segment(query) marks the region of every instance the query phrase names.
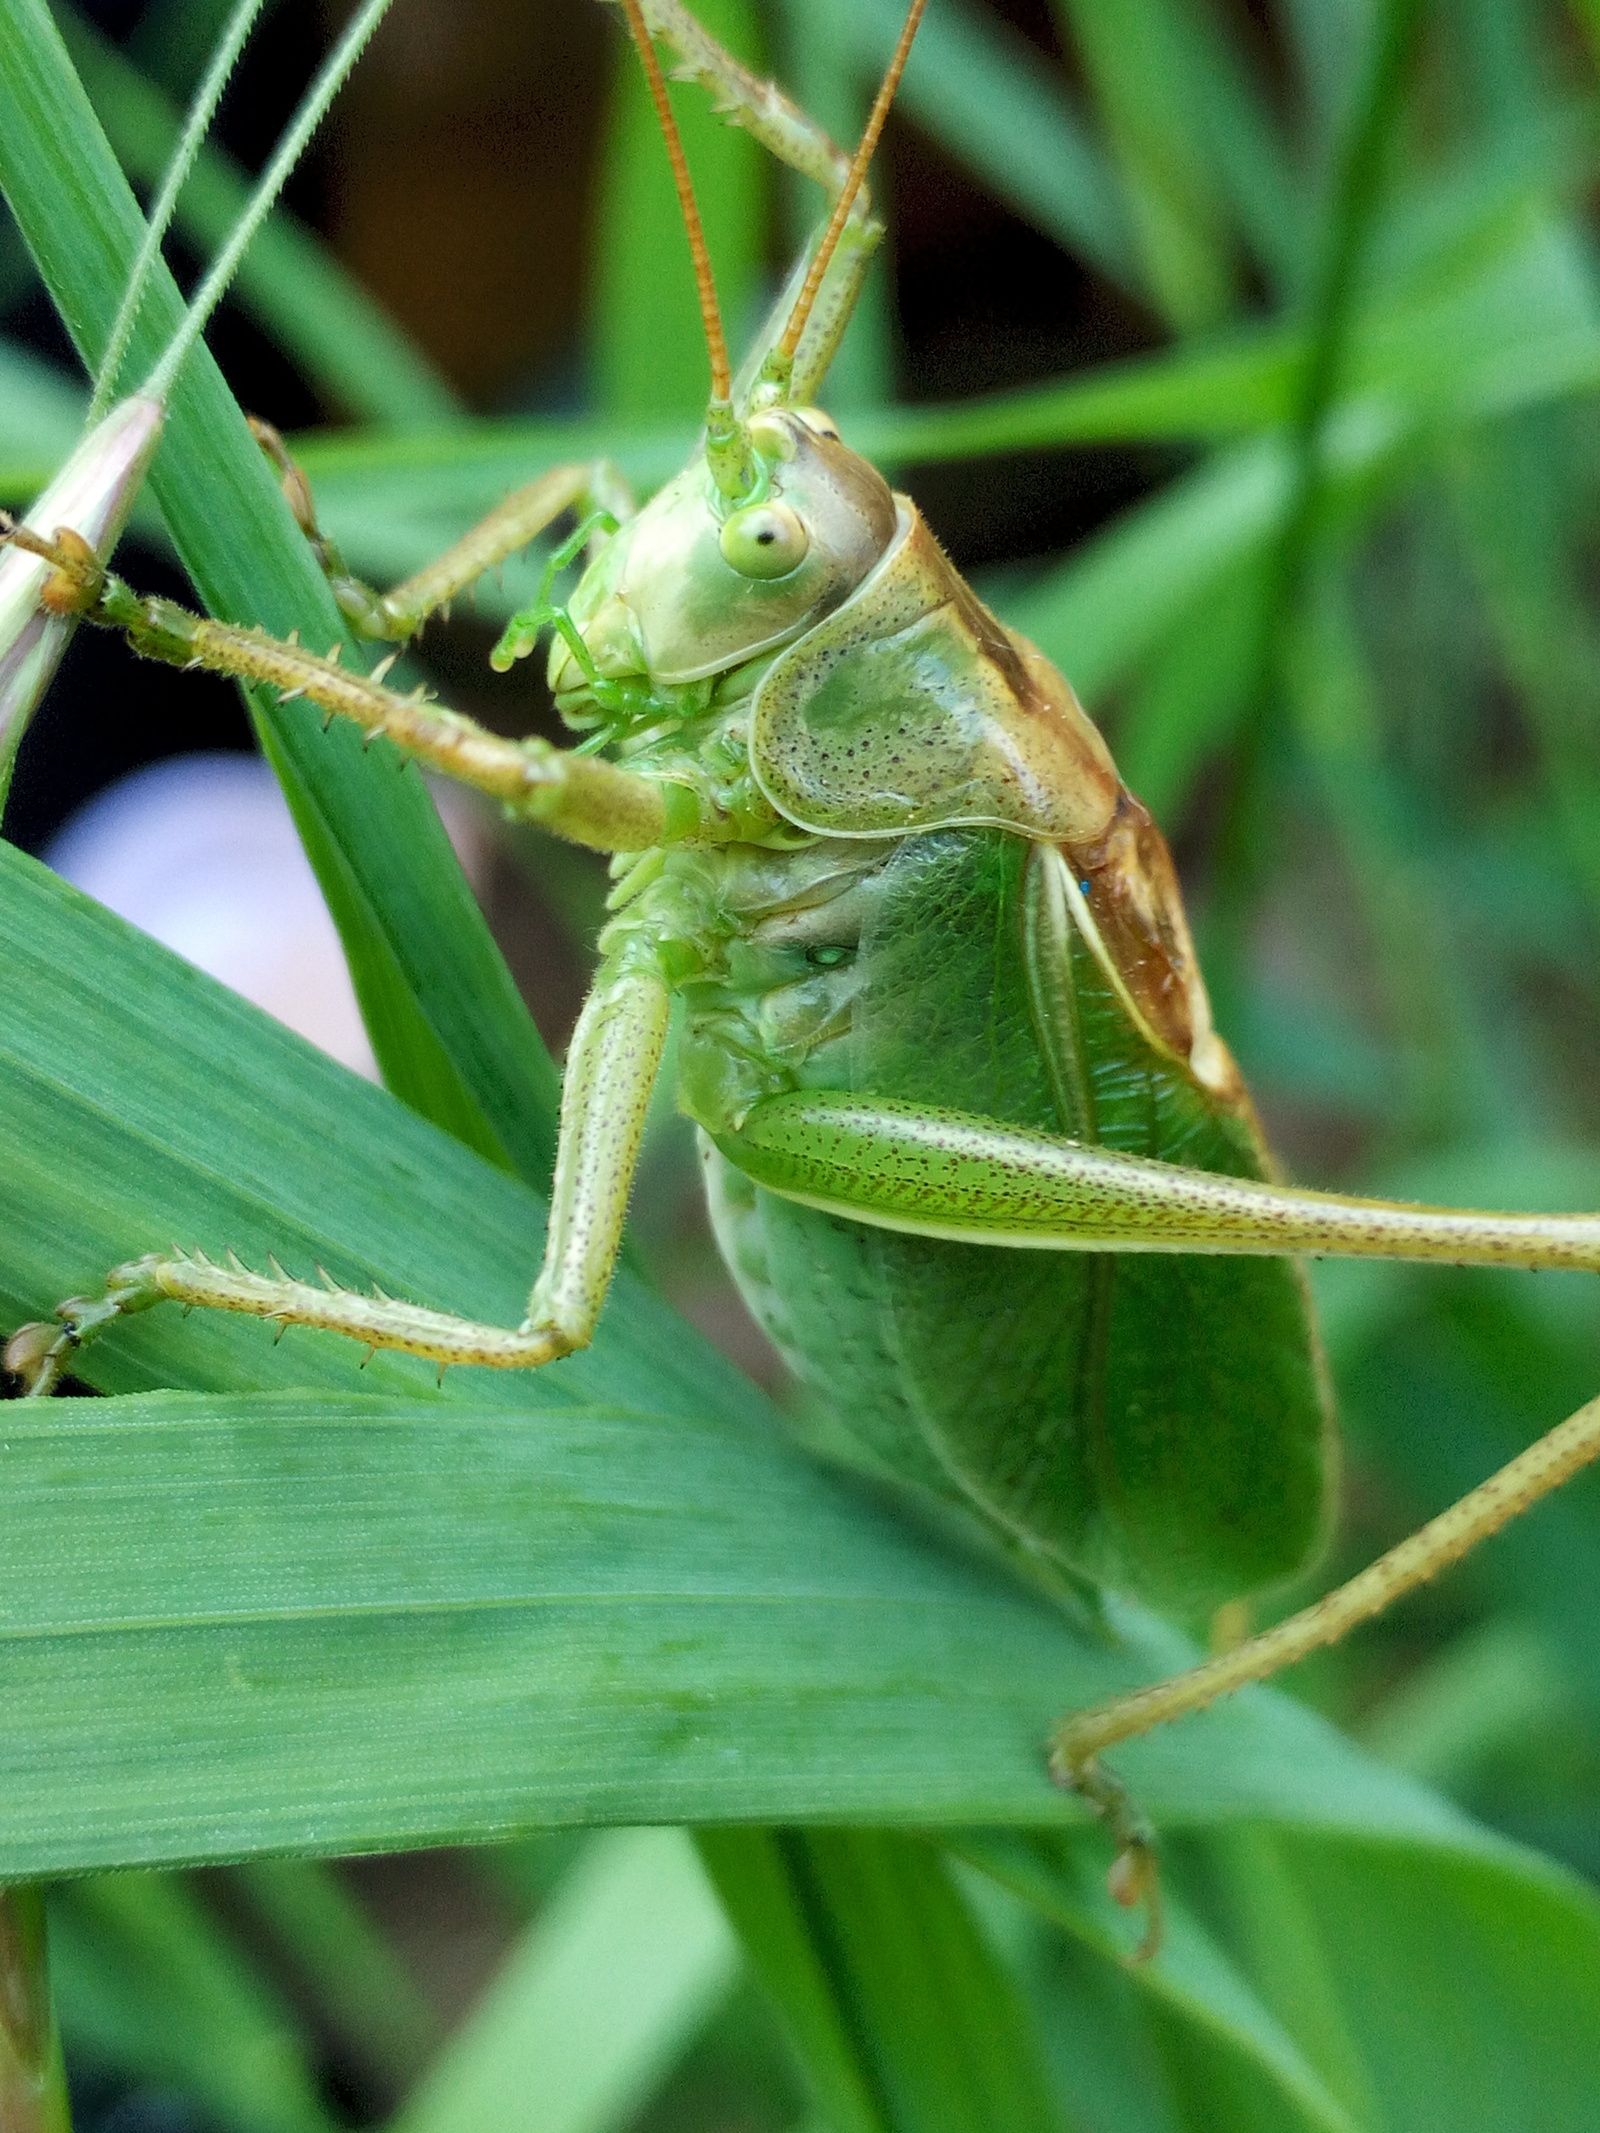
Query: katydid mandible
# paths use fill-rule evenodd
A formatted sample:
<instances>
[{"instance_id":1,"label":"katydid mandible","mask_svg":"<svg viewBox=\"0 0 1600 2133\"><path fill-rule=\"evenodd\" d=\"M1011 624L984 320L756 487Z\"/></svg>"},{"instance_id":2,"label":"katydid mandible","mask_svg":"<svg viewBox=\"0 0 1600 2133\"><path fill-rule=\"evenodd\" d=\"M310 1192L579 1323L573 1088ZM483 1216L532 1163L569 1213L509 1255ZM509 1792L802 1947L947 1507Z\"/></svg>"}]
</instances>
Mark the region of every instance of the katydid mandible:
<instances>
[{"instance_id":1,"label":"katydid mandible","mask_svg":"<svg viewBox=\"0 0 1600 2133\"><path fill-rule=\"evenodd\" d=\"M686 469L640 509L608 464L558 468L516 494L439 561L387 596L356 583L318 529L308 492L271 432L261 435L356 631L401 642L484 571L569 513L577 528L556 559L591 558L569 603L516 616L493 657L504 669L550 632L549 682L581 749L512 741L306 650L136 595L71 535L12 534L53 565L46 601L124 632L138 651L301 694L561 836L615 856L601 963L567 1056L548 1242L524 1323L512 1330L180 1254L143 1258L12 1338L6 1360L42 1395L105 1324L167 1299L320 1327L450 1364L538 1367L589 1342L607 1289L674 995L684 1002L677 1099L700 1128L713 1223L735 1281L814 1400L819 1448L982 1526L1020 1565L1059 1588L1115 1588L1189 1615L1289 1579L1322 1545L1336 1463L1329 1403L1298 1252L1515 1266L1600 1268L1600 1218L1460 1213L1293 1190L1277 1180L1237 1067L1214 1028L1166 847L1060 673L975 599L920 518L814 405L878 239L863 174L922 8L916 0L856 158L848 160L782 92L747 73L673 0L623 0L673 156L706 318L713 379L704 437ZM1102 1749L1292 1662L1435 1572L1600 1452L1597 1401L1344 1589L1206 1667L1062 1723L1052 1767L1110 1815L1122 1845L1116 1888L1131 1901L1150 1889L1145 1833L1096 1757ZM730 375L703 242L655 51L657 41L772 152L828 189L834 207L737 378Z\"/></svg>"}]
</instances>

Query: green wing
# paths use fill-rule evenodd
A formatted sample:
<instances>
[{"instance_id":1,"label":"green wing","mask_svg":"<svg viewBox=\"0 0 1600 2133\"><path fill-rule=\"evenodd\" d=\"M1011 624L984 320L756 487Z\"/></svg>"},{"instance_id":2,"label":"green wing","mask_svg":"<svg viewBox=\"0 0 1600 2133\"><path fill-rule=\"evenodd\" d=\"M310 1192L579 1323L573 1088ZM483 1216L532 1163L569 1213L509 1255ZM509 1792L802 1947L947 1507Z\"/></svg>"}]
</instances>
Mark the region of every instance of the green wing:
<instances>
[{"instance_id":1,"label":"green wing","mask_svg":"<svg viewBox=\"0 0 1600 2133\"><path fill-rule=\"evenodd\" d=\"M1208 1256L1020 1252L878 1229L775 1197L722 1167L718 1223L738 1279L818 1402L817 1440L833 1452L980 1516L1016 1548L1075 1574L1186 1611L1290 1576L1319 1545L1330 1476L1330 1428L1300 1269L1286 1261ZM1001 831L950 831L906 840L890 860L860 941L849 1039L820 1049L803 1078L860 1093L950 1108L1231 1175L1262 1175L1263 1157L1248 1109L1205 1089L1149 1033L1074 922L1069 901L1045 893L1057 854Z\"/></svg>"}]
</instances>

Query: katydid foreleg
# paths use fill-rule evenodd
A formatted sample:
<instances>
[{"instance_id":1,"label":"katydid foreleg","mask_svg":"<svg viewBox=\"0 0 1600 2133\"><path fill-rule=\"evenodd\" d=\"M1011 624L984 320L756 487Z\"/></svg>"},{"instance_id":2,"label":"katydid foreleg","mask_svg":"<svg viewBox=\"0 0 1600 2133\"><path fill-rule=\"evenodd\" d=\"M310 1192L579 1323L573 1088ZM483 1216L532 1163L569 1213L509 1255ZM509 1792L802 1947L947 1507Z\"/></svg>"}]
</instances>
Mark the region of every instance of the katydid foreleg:
<instances>
[{"instance_id":1,"label":"katydid foreleg","mask_svg":"<svg viewBox=\"0 0 1600 2133\"><path fill-rule=\"evenodd\" d=\"M83 546L48 541L18 527L9 537L55 565L50 597L57 608L122 631L137 652L179 667L201 668L273 687L284 700L304 696L332 716L353 720L371 740L384 736L426 765L495 799L519 818L539 822L569 840L606 852L643 850L697 819L695 796L683 785L672 789L599 758L556 748L540 739L509 740L418 693L406 694L385 687L379 672L370 677L341 667L336 653L326 657L256 631L209 620L166 600L141 598L119 580L101 571Z\"/></svg>"}]
</instances>

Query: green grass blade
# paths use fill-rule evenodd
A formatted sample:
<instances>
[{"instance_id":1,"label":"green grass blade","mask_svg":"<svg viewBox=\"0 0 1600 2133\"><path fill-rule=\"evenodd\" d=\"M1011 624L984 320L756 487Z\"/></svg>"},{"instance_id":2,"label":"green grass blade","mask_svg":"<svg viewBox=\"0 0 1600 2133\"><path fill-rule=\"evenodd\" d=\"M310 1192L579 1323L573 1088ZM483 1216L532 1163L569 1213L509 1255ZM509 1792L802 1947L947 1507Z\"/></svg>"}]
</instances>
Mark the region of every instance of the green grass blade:
<instances>
[{"instance_id":1,"label":"green grass blade","mask_svg":"<svg viewBox=\"0 0 1600 2133\"><path fill-rule=\"evenodd\" d=\"M1137 237L1145 281L1159 311L1177 331L1191 333L1216 326L1234 307L1236 272L1231 235L1192 89L1191 22L1175 0L1061 0L1057 15L1072 32L1116 156Z\"/></svg>"},{"instance_id":2,"label":"green grass blade","mask_svg":"<svg viewBox=\"0 0 1600 2133\"><path fill-rule=\"evenodd\" d=\"M200 2100L230 2133L332 2133L333 2122L321 2104L292 2014L223 1928L207 1914L190 1885L175 1876L131 1874L92 1877L55 1892L51 1924L58 1943L63 2026L71 2052L147 2081L178 2085Z\"/></svg>"},{"instance_id":3,"label":"green grass blade","mask_svg":"<svg viewBox=\"0 0 1600 2133\"><path fill-rule=\"evenodd\" d=\"M1377 1847L1327 1845L1313 1838L1237 1833L1213 1841L1226 1892L1219 1908L1236 1953L1287 2026L1362 2122L1390 2133L1497 2133L1518 2124L1580 2132L1593 2110L1583 2099L1588 2041L1573 2028L1593 2019L1585 2010L1592 1986L1577 1963L1573 1915L1513 1896L1502 1911L1477 1871L1441 1876L1432 1862L1417 1857L1400 1868Z\"/></svg>"},{"instance_id":4,"label":"green grass blade","mask_svg":"<svg viewBox=\"0 0 1600 2133\"><path fill-rule=\"evenodd\" d=\"M698 1842L761 1982L782 2014L816 2091L821 2117L838 2133L1051 2133L1058 2124L1027 2008L984 1938L937 1852L925 1842L879 1831L704 1831Z\"/></svg>"},{"instance_id":5,"label":"green grass blade","mask_svg":"<svg viewBox=\"0 0 1600 2133\"><path fill-rule=\"evenodd\" d=\"M617 416L700 418L709 392L709 367L687 238L653 101L631 44L617 37L600 211L599 277L595 303L595 369L600 403ZM742 340L754 329L762 294L770 160L751 136L713 113L703 92L691 88L672 95L713 264L724 329L736 362ZM757 20L748 0L713 0L695 11L708 30L757 71L763 71Z\"/></svg>"},{"instance_id":6,"label":"green grass blade","mask_svg":"<svg viewBox=\"0 0 1600 2133\"><path fill-rule=\"evenodd\" d=\"M89 414L91 423L107 413L120 378L121 360L138 310L143 301L149 268L166 241L177 200L192 171L196 157L212 127L222 95L260 11L263 0L239 0L223 30L172 147L158 188L147 209L147 232L126 285L95 383ZM259 226L259 212L252 219Z\"/></svg>"},{"instance_id":7,"label":"green grass blade","mask_svg":"<svg viewBox=\"0 0 1600 2133\"><path fill-rule=\"evenodd\" d=\"M70 2133L70 2116L51 1996L43 1892L36 1888L0 1888L0 2123L11 2133Z\"/></svg>"},{"instance_id":8,"label":"green grass blade","mask_svg":"<svg viewBox=\"0 0 1600 2133\"><path fill-rule=\"evenodd\" d=\"M1163 1946L1155 1960L1126 1972L1146 2014L1155 2009L1190 2032L1192 2050L1212 2056L1220 2086L1243 2066L1274 2095L1279 2112L1316 2133L1362 2133L1362 2128L1334 2095L1224 1945L1182 1893L1181 1877L1169 1871L1163 1899ZM1061 1927L1102 1962L1120 1971L1128 1937L1127 1919L1111 1902L1104 1883L1103 1861L1080 1841L995 1832L957 1838L956 1852Z\"/></svg>"},{"instance_id":9,"label":"green grass blade","mask_svg":"<svg viewBox=\"0 0 1600 2133\"><path fill-rule=\"evenodd\" d=\"M510 1954L481 2004L448 2044L394 2120L395 2133L623 2133L727 1991L739 1971L738 1948L685 1835L667 1828L614 1831L593 1840Z\"/></svg>"},{"instance_id":10,"label":"green grass blade","mask_svg":"<svg viewBox=\"0 0 1600 2133\"><path fill-rule=\"evenodd\" d=\"M260 231L236 280L236 297L318 390L355 418L413 429L446 423L461 411L457 396L427 358L352 279L323 243L280 208ZM146 186L159 181L181 124L173 105L100 32L69 8L57 16L69 52L114 148L130 177ZM244 208L251 182L226 154L211 145L202 149L179 202L177 224L203 258L218 251Z\"/></svg>"},{"instance_id":11,"label":"green grass blade","mask_svg":"<svg viewBox=\"0 0 1600 2133\"><path fill-rule=\"evenodd\" d=\"M702 1830L695 1837L702 1860L739 1935L755 1975L778 2010L830 2133L892 2133L891 2104L871 2059L870 2034L863 2033L814 1892L806 1835L798 1830Z\"/></svg>"},{"instance_id":12,"label":"green grass blade","mask_svg":"<svg viewBox=\"0 0 1600 2133\"><path fill-rule=\"evenodd\" d=\"M324 2025L337 2037L345 2052L389 2093L398 2093L414 2079L438 2039L439 2018L411 1974L334 1870L309 1859L258 1859L232 1870L229 1883L290 1965Z\"/></svg>"},{"instance_id":13,"label":"green grass blade","mask_svg":"<svg viewBox=\"0 0 1600 2133\"><path fill-rule=\"evenodd\" d=\"M323 735L308 706L254 707L300 824L340 930L382 1067L394 1088L527 1176L547 1174L553 1139L556 1078L418 780L400 777L386 750L364 757L354 731ZM97 356L141 228L137 210L39 0L5 0L0 9L0 179L87 362ZM212 611L326 645L344 635L329 595L215 367L199 350L176 391L152 483L186 564ZM181 312L177 292L159 272L135 335L132 364L152 366Z\"/></svg>"},{"instance_id":14,"label":"green grass blade","mask_svg":"<svg viewBox=\"0 0 1600 2133\"><path fill-rule=\"evenodd\" d=\"M901 107L1026 220L1127 289L1141 286L1136 247L1117 180L1099 145L1075 111L1058 81L1027 44L993 15L947 0L923 21L897 98ZM850 38L863 72L876 80L892 51L905 12L897 0L858 0L836 12L837 31ZM1003 127L994 123L998 111L1006 113Z\"/></svg>"},{"instance_id":15,"label":"green grass blade","mask_svg":"<svg viewBox=\"0 0 1600 2133\"><path fill-rule=\"evenodd\" d=\"M1586 2124L1587 2040L1576 2035L1595 1982L1585 1976L1578 1916L1532 1882L1512 1893L1497 1912L1476 1866L1440 1873L1436 1859L1316 1835L1238 1830L1218 1834L1172 1860L1168 1873L1170 1931L1162 1954L1130 1980L1147 2012L1181 2025L1188 2041L1176 2064L1207 2072L1202 2094L1215 2107L1248 2069L1253 2087L1266 2083L1267 2106L1220 2121L1239 2126L1314 2128L1321 2133L1496 2133L1522 2123L1577 2132ZM1106 1961L1125 1934L1080 1842L986 1835L962 1840L962 1850Z\"/></svg>"}]
</instances>

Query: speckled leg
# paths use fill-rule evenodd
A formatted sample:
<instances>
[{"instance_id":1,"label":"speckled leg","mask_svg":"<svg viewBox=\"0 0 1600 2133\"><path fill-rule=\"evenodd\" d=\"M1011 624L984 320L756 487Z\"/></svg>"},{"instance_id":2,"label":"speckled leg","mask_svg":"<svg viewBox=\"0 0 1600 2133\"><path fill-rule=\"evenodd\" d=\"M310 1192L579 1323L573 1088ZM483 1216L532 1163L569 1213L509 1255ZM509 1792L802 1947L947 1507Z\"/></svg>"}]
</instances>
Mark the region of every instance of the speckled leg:
<instances>
[{"instance_id":1,"label":"speckled leg","mask_svg":"<svg viewBox=\"0 0 1600 2133\"><path fill-rule=\"evenodd\" d=\"M367 1296L293 1280L273 1262L270 1275L254 1272L233 1259L221 1266L196 1253L156 1254L113 1270L100 1297L71 1299L59 1306L54 1321L24 1325L5 1349L5 1366L24 1379L29 1397L51 1393L85 1343L122 1317L167 1301L270 1318L282 1326L308 1326L345 1333L372 1349L396 1349L434 1359L441 1367L467 1363L505 1368L534 1368L589 1344L614 1269L649 1100L661 1059L670 1005L667 985L652 969L604 970L589 996L570 1047L565 1076L556 1169L544 1258L523 1325L515 1330L466 1320L378 1294Z\"/></svg>"}]
</instances>

